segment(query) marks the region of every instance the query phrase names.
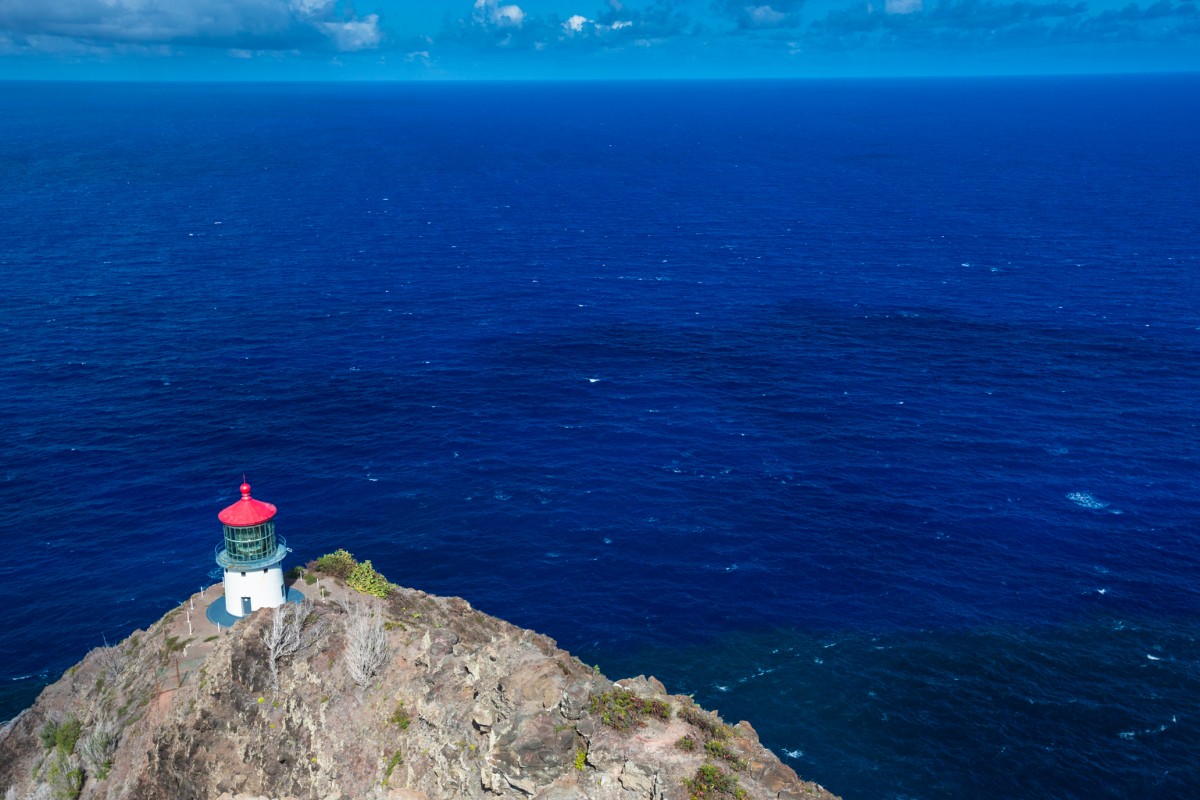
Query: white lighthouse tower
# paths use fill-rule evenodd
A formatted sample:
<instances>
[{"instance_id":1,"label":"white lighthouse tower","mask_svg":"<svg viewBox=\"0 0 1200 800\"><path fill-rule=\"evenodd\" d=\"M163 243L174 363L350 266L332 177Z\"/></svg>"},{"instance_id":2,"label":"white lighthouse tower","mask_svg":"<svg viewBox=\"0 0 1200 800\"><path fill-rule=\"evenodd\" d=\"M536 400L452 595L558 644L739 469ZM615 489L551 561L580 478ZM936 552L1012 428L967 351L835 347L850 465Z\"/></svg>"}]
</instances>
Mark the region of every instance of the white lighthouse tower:
<instances>
[{"instance_id":1,"label":"white lighthouse tower","mask_svg":"<svg viewBox=\"0 0 1200 800\"><path fill-rule=\"evenodd\" d=\"M240 485L241 499L221 511L217 516L224 526L224 542L215 549L216 563L223 568L224 610L234 618L243 617L262 607L275 608L288 600L281 563L289 551L283 538L276 536L274 520L277 511L274 505L253 499L250 494L251 488L247 482Z\"/></svg>"}]
</instances>

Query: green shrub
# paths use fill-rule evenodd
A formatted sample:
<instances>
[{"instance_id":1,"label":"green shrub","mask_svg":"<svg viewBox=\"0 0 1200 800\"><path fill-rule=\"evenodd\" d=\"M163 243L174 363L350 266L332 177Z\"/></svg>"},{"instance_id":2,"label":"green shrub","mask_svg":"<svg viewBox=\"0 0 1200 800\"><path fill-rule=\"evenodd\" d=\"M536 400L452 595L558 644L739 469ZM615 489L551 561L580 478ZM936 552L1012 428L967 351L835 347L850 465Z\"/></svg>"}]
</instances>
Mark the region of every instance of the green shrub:
<instances>
[{"instance_id":1,"label":"green shrub","mask_svg":"<svg viewBox=\"0 0 1200 800\"><path fill-rule=\"evenodd\" d=\"M389 719L389 722L398 726L402 730L407 730L411 722L411 718L405 709L403 701L399 701L395 710Z\"/></svg>"},{"instance_id":2,"label":"green shrub","mask_svg":"<svg viewBox=\"0 0 1200 800\"><path fill-rule=\"evenodd\" d=\"M583 749L576 749L574 765L576 769L580 771L584 771L587 757L587 751Z\"/></svg>"},{"instance_id":3,"label":"green shrub","mask_svg":"<svg viewBox=\"0 0 1200 800\"><path fill-rule=\"evenodd\" d=\"M354 567L347 580L348 585L360 592L379 597L385 597L391 592L393 587L382 574L375 570L370 560L365 560Z\"/></svg>"},{"instance_id":4,"label":"green shrub","mask_svg":"<svg viewBox=\"0 0 1200 800\"><path fill-rule=\"evenodd\" d=\"M683 780L683 784L688 791L690 800L712 800L722 797L744 798L746 794L745 790L739 787L737 778L725 772L715 765L705 764L698 768L692 778Z\"/></svg>"},{"instance_id":5,"label":"green shrub","mask_svg":"<svg viewBox=\"0 0 1200 800\"><path fill-rule=\"evenodd\" d=\"M671 707L661 700L643 698L626 689L614 689L592 697L590 707L591 712L599 715L603 724L618 730L626 731L642 727L646 724L644 718L648 716L665 721L670 719Z\"/></svg>"},{"instance_id":6,"label":"green shrub","mask_svg":"<svg viewBox=\"0 0 1200 800\"><path fill-rule=\"evenodd\" d=\"M348 552L343 549L339 549L332 553L324 555L309 564L309 569L322 572L331 576L344 579L348 578L358 564L357 560Z\"/></svg>"},{"instance_id":7,"label":"green shrub","mask_svg":"<svg viewBox=\"0 0 1200 800\"><path fill-rule=\"evenodd\" d=\"M303 573L303 568L299 566L293 566L284 575L285 580L289 582L293 582L299 579Z\"/></svg>"},{"instance_id":8,"label":"green shrub","mask_svg":"<svg viewBox=\"0 0 1200 800\"><path fill-rule=\"evenodd\" d=\"M47 720L44 724L39 734L39 737L45 751L49 751L56 746L58 722L54 720Z\"/></svg>"},{"instance_id":9,"label":"green shrub","mask_svg":"<svg viewBox=\"0 0 1200 800\"><path fill-rule=\"evenodd\" d=\"M690 752L695 750L697 743L693 737L685 735L675 742L675 747L681 751Z\"/></svg>"},{"instance_id":10,"label":"green shrub","mask_svg":"<svg viewBox=\"0 0 1200 800\"><path fill-rule=\"evenodd\" d=\"M61 753L67 755L73 753L79 738L81 730L81 724L78 718L72 715L57 726L55 733L55 743Z\"/></svg>"},{"instance_id":11,"label":"green shrub","mask_svg":"<svg viewBox=\"0 0 1200 800\"><path fill-rule=\"evenodd\" d=\"M84 773L77 760L60 749L51 761L47 773L47 779L53 800L75 800L81 792L84 780Z\"/></svg>"},{"instance_id":12,"label":"green shrub","mask_svg":"<svg viewBox=\"0 0 1200 800\"><path fill-rule=\"evenodd\" d=\"M316 583L317 579L314 575L306 573L303 577L306 584L308 585L312 585Z\"/></svg>"}]
</instances>

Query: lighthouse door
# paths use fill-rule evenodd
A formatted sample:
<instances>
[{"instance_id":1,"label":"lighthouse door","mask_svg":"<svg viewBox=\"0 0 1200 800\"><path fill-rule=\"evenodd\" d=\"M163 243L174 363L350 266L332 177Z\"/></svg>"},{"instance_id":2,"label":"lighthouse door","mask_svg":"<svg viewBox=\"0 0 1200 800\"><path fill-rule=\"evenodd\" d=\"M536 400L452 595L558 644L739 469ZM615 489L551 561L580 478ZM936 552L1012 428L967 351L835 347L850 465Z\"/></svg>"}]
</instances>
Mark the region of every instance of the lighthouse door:
<instances>
[{"instance_id":1,"label":"lighthouse door","mask_svg":"<svg viewBox=\"0 0 1200 800\"><path fill-rule=\"evenodd\" d=\"M242 607L242 611L243 615L248 615L252 612L251 603L251 597L241 597Z\"/></svg>"}]
</instances>

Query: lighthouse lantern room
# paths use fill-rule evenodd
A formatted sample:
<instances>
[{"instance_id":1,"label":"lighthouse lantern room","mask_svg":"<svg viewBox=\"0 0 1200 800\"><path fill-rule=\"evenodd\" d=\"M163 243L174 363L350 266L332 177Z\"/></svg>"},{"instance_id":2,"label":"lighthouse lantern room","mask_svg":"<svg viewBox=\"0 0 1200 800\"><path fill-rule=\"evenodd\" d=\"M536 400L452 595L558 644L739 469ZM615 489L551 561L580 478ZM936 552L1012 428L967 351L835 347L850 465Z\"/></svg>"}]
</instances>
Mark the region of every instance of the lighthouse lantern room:
<instances>
[{"instance_id":1,"label":"lighthouse lantern room","mask_svg":"<svg viewBox=\"0 0 1200 800\"><path fill-rule=\"evenodd\" d=\"M275 608L288 600L281 563L289 551L284 539L275 534L276 506L251 498L249 483L240 485L241 499L221 511L218 516L224 527L224 542L215 549L215 560L223 570L225 609L234 618L243 617L262 607Z\"/></svg>"}]
</instances>

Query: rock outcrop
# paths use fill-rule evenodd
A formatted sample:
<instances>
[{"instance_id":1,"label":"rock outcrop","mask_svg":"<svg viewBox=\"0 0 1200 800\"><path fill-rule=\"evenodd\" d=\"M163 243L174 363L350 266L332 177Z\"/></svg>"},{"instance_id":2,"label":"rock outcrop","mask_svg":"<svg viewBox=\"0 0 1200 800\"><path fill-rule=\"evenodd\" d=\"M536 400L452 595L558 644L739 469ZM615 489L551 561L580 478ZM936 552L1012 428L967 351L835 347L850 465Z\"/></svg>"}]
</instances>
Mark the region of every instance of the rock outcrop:
<instances>
[{"instance_id":1,"label":"rock outcrop","mask_svg":"<svg viewBox=\"0 0 1200 800\"><path fill-rule=\"evenodd\" d=\"M670 695L654 677L612 681L557 647L553 640L474 610L467 602L398 587L385 601L361 595L326 577L315 584L296 586L318 601L295 620L299 649L276 648L277 690L268 641L276 612L265 609L222 632L206 621L201 610L221 592L215 586L113 648L97 648L42 693L34 705L0 729L0 785L7 797L126 798L133 800L206 800L386 798L403 799L527 797L542 800L610 800L741 797L758 799L833 798L822 787L802 781L761 744L749 723L728 726L685 696ZM362 644L345 624L354 609L366 613L385 646L386 659L359 685L346 667L349 659L364 658Z\"/></svg>"}]
</instances>

